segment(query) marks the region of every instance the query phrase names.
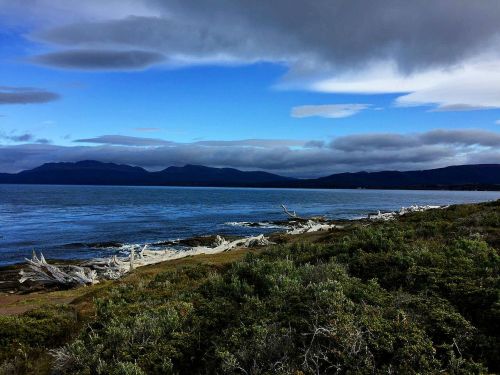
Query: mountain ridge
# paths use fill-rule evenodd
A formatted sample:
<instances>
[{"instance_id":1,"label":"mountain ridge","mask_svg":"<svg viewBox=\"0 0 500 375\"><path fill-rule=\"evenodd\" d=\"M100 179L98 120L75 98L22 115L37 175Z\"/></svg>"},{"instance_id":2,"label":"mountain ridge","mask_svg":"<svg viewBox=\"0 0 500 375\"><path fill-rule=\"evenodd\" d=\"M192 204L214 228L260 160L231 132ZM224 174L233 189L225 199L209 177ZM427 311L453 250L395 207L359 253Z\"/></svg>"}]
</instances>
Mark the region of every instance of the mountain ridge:
<instances>
[{"instance_id":1,"label":"mountain ridge","mask_svg":"<svg viewBox=\"0 0 500 375\"><path fill-rule=\"evenodd\" d=\"M482 164L450 166L441 168L409 171L345 172L312 179L298 179L260 171L243 171L233 168L216 168L199 165L187 164L183 167L171 166L159 171L149 172L143 168L124 164L106 163L93 160L84 160L77 162L46 163L35 168L14 174L0 173L0 184L49 184L72 185L121 185L154 186L198 186L231 187L271 187L294 188L336 188L397 189L457 189L472 190L476 189L491 190L500 190L500 164Z\"/></svg>"}]
</instances>

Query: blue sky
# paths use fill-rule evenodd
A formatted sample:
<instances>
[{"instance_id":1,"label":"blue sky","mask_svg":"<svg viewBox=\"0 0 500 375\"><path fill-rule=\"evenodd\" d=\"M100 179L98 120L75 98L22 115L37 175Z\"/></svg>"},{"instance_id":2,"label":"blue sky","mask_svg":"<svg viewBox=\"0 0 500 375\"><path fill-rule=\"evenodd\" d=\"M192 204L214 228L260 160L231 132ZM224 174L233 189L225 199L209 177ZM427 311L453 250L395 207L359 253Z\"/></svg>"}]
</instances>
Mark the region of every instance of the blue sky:
<instances>
[{"instance_id":1,"label":"blue sky","mask_svg":"<svg viewBox=\"0 0 500 375\"><path fill-rule=\"evenodd\" d=\"M218 9L218 2L210 2L215 15L220 10L235 19L226 28L212 27L213 15L185 2L166 2L160 7L156 1L110 1L105 7L95 0L83 6L76 2L29 0L31 12L0 0L0 91L0 171L13 172L51 161L74 161L85 158L134 164L153 169L190 163L246 169L265 169L273 172L299 176L317 175L343 171L427 168L452 164L500 162L500 91L500 60L495 53L500 27L485 28L472 42L469 35L443 33L442 44L450 46L450 60L428 50L430 36L416 33L410 49L405 45L380 56L368 45L358 52L349 42L328 39L329 32L345 34L337 29L321 29L311 43L309 25L304 31L297 25L287 32L288 21L264 6L263 24L254 22L249 8L233 6ZM494 5L471 15L471 22L500 22L500 8ZM215 35L198 40L199 32L185 27L187 15L208 26L202 32ZM394 23L394 31L373 42L382 45L406 42ZM378 12L416 12L395 2L380 2ZM143 35L137 38L121 34L129 28L133 34L139 21ZM348 149L336 149L335 139L358 145ZM424 25L429 20L428 9L417 9ZM440 0L444 6L454 6L459 13L463 3ZM369 40L374 32L368 28L359 43ZM291 1L289 7L304 7L307 2ZM265 146L245 141L255 139L268 141ZM157 145L152 139L170 142ZM437 142L432 136L441 131ZM238 141L231 145L222 141Z\"/></svg>"}]
</instances>

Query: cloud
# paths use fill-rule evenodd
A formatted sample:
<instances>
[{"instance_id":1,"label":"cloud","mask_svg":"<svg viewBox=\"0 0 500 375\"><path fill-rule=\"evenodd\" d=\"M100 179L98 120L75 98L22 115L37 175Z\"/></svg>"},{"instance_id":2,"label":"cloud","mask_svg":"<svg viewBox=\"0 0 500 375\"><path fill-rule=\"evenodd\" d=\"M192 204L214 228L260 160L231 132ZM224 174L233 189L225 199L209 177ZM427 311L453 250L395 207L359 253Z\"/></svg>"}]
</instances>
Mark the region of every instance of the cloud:
<instances>
[{"instance_id":1,"label":"cloud","mask_svg":"<svg viewBox=\"0 0 500 375\"><path fill-rule=\"evenodd\" d=\"M398 106L429 106L438 111L469 110L500 108L500 100L497 94L500 81L500 1L437 0L410 1L322 0L315 1L279 0L264 3L235 0L212 1L202 8L197 0L128 0L124 1L30 0L29 7L6 0L0 0L0 17L15 23L29 23L33 30L30 38L47 44L54 51L33 57L33 61L52 66L80 70L140 70L155 65L184 66L202 64L251 64L257 62L269 62L287 66L288 72L276 86L283 88L296 88L324 92L369 93L401 93L396 102Z\"/></svg>"},{"instance_id":2,"label":"cloud","mask_svg":"<svg viewBox=\"0 0 500 375\"><path fill-rule=\"evenodd\" d=\"M401 96L396 100L396 104L400 106L416 106L429 105L436 106L436 111L451 111L480 110L500 108L500 96L497 89L500 84L500 62L470 62L459 68L448 71L441 72L434 82L431 80L422 82L422 87L408 94Z\"/></svg>"},{"instance_id":3,"label":"cloud","mask_svg":"<svg viewBox=\"0 0 500 375\"><path fill-rule=\"evenodd\" d=\"M140 166L152 170L159 170L171 165L199 164L217 167L232 167L244 170L264 170L281 174L302 177L319 176L337 172L368 170L400 170L423 169L452 165L476 163L500 163L500 133L474 129L464 130L438 130L428 132L407 134L386 133L360 134L338 137L328 143L317 141L303 141L303 146L286 145L286 141L269 140L269 142L250 140L232 141L228 145L222 141L183 143L164 141L170 143L152 146L148 141L139 146L140 140L128 142L133 145L99 144L95 145L61 146L46 144L0 145L0 171L11 172L35 167L45 162L64 161L75 161L91 159L107 162L114 162Z\"/></svg>"},{"instance_id":4,"label":"cloud","mask_svg":"<svg viewBox=\"0 0 500 375\"><path fill-rule=\"evenodd\" d=\"M69 50L44 54L33 57L31 61L44 65L52 66L62 68L89 70L134 70L143 69L160 62L164 60L164 56L161 53L136 50L123 51L91 50L84 49L80 50Z\"/></svg>"},{"instance_id":5,"label":"cloud","mask_svg":"<svg viewBox=\"0 0 500 375\"><path fill-rule=\"evenodd\" d=\"M195 144L205 146L209 146L232 147L236 146L253 147L263 148L284 147L297 147L304 146L307 142L300 140L273 139L246 139L244 140L236 140L226 141L218 140L200 141L193 143Z\"/></svg>"},{"instance_id":6,"label":"cloud","mask_svg":"<svg viewBox=\"0 0 500 375\"><path fill-rule=\"evenodd\" d=\"M174 146L193 145L213 147L236 147L234 146L248 147L269 148L283 146L287 147L302 146L307 142L299 140L262 139L228 140L215 140L199 141L191 143L181 143L155 138L137 137L118 135L104 135L102 136L85 139L80 139L73 141L79 143L86 143L115 145L132 146Z\"/></svg>"},{"instance_id":7,"label":"cloud","mask_svg":"<svg viewBox=\"0 0 500 375\"><path fill-rule=\"evenodd\" d=\"M315 117L336 118L340 118L349 117L354 115L370 107L370 104L327 104L325 105L306 105L293 107L291 112L291 116L296 118Z\"/></svg>"},{"instance_id":8,"label":"cloud","mask_svg":"<svg viewBox=\"0 0 500 375\"><path fill-rule=\"evenodd\" d=\"M418 146L418 142L415 136L389 133L369 133L367 134L361 134L339 137L330 142L329 147L333 149L349 152L364 150L385 150L389 149L398 150Z\"/></svg>"},{"instance_id":9,"label":"cloud","mask_svg":"<svg viewBox=\"0 0 500 375\"><path fill-rule=\"evenodd\" d=\"M491 106L476 105L468 104L449 104L445 105L444 104L440 105L436 108L430 111L435 112L442 112L471 111L486 110L490 109L494 109L497 107Z\"/></svg>"},{"instance_id":10,"label":"cloud","mask_svg":"<svg viewBox=\"0 0 500 375\"><path fill-rule=\"evenodd\" d=\"M457 145L470 146L475 145L489 147L500 147L500 134L498 133L488 131L479 129L459 130L439 130L439 129L420 134L421 141L430 144L437 144L444 143Z\"/></svg>"},{"instance_id":11,"label":"cloud","mask_svg":"<svg viewBox=\"0 0 500 375\"><path fill-rule=\"evenodd\" d=\"M33 135L31 134L26 133L26 134L10 136L6 137L5 138L15 142L27 142L32 140L33 139Z\"/></svg>"},{"instance_id":12,"label":"cloud","mask_svg":"<svg viewBox=\"0 0 500 375\"><path fill-rule=\"evenodd\" d=\"M24 104L45 103L49 102L54 101L60 98L58 94L41 89L25 87L18 87L0 86L0 105L15 104Z\"/></svg>"},{"instance_id":13,"label":"cloud","mask_svg":"<svg viewBox=\"0 0 500 375\"><path fill-rule=\"evenodd\" d=\"M250 62L257 61L286 61L299 70L304 70L306 66L327 64L332 67L350 68L363 65L367 61L392 59L404 71L413 71L428 67L454 64L492 45L499 32L500 5L494 1L472 3L465 0L439 0L419 2L403 2L396 0L385 0L381 3L361 0L307 2L299 0L278 0L264 5L240 0L221 0L201 8L196 0L174 0L167 2L144 0L135 2L136 9L130 6L126 17L119 2L106 6L110 16L106 17L100 2L82 3L70 1L72 8L66 10L70 18L83 20L35 33L37 38L64 46L98 46L103 48L128 47L142 47L164 53L180 61L201 60L221 61L229 59ZM46 1L35 1L32 5L40 7L45 15L52 6ZM89 9L99 14L95 16Z\"/></svg>"},{"instance_id":14,"label":"cloud","mask_svg":"<svg viewBox=\"0 0 500 375\"><path fill-rule=\"evenodd\" d=\"M196 0L175 0L167 1L149 0L100 2L96 0L81 2L74 0L60 1L32 0L28 12L25 6L17 6L5 0L0 0L8 19L25 20L27 12L38 21L30 38L49 44L55 51L33 57L33 61L47 65L69 69L98 70L139 70L155 65L181 66L203 64L251 64L257 62L271 62L287 66L289 71L277 87L306 89L324 92L369 93L402 93L396 102L398 106L431 106L440 111L500 108L500 100L496 94L500 81L500 58L497 46L500 40L500 1L437 0L411 1L388 0L368 2L364 0L321 0L310 2L299 0L279 0L263 4L237 0L220 0L201 8Z\"/></svg>"},{"instance_id":15,"label":"cloud","mask_svg":"<svg viewBox=\"0 0 500 375\"><path fill-rule=\"evenodd\" d=\"M81 144L82 143L105 144L114 145L137 146L150 146L171 145L175 143L159 139L153 138L136 137L119 135L104 135L98 137L83 139L79 139L73 141Z\"/></svg>"},{"instance_id":16,"label":"cloud","mask_svg":"<svg viewBox=\"0 0 500 375\"><path fill-rule=\"evenodd\" d=\"M324 141L312 140L307 142L304 145L305 148L321 148L325 146L325 142Z\"/></svg>"},{"instance_id":17,"label":"cloud","mask_svg":"<svg viewBox=\"0 0 500 375\"><path fill-rule=\"evenodd\" d=\"M395 101L397 107L430 106L432 111L459 111L482 110L500 108L500 98L497 88L500 84L500 61L491 56L483 56L482 60L479 56L472 60L465 60L458 66L438 68L407 74L399 72L396 65L390 62L368 64L364 69L339 74L334 77L316 80L306 85L310 90L329 93L374 94L388 93L401 94Z\"/></svg>"},{"instance_id":18,"label":"cloud","mask_svg":"<svg viewBox=\"0 0 500 375\"><path fill-rule=\"evenodd\" d=\"M496 120L495 123L495 124L500 125L500 120Z\"/></svg>"},{"instance_id":19,"label":"cloud","mask_svg":"<svg viewBox=\"0 0 500 375\"><path fill-rule=\"evenodd\" d=\"M374 133L351 135L340 137L333 140L329 145L330 148L349 152L363 150L394 150L398 151L417 147L426 146L444 145L458 147L467 147L478 146L490 148L495 148L500 147L500 133L497 133L479 129L447 130L437 129L422 133L406 134L382 133Z\"/></svg>"},{"instance_id":20,"label":"cloud","mask_svg":"<svg viewBox=\"0 0 500 375\"><path fill-rule=\"evenodd\" d=\"M35 140L35 143L42 144L48 144L52 143L52 141L46 138L39 138Z\"/></svg>"},{"instance_id":21,"label":"cloud","mask_svg":"<svg viewBox=\"0 0 500 375\"><path fill-rule=\"evenodd\" d=\"M43 138L35 138L34 134L29 133L17 134L7 134L0 132L0 139L3 139L11 142L22 143L29 143L27 142L45 144L51 143L51 141L47 139Z\"/></svg>"}]
</instances>

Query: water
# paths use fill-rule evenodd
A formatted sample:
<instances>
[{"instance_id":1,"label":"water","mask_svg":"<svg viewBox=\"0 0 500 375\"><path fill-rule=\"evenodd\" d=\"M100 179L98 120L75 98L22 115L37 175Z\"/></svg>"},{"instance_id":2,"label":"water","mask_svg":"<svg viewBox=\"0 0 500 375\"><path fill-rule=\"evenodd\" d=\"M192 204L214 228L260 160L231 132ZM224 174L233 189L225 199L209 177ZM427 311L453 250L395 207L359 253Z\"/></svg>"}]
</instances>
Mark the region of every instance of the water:
<instances>
[{"instance_id":1,"label":"water","mask_svg":"<svg viewBox=\"0 0 500 375\"><path fill-rule=\"evenodd\" d=\"M92 248L87 244L114 241L128 245L150 243L213 233L245 235L256 234L277 229L249 228L224 224L230 222L274 220L284 219L280 205L285 204L302 215L324 215L331 218L352 219L377 210L393 210L413 204L439 205L476 202L500 199L500 192L405 191L363 190L318 190L151 187L64 186L28 185L0 185L0 265L16 263L31 255L32 249L43 250L45 257L63 259L80 259L112 255L126 248Z\"/></svg>"}]
</instances>

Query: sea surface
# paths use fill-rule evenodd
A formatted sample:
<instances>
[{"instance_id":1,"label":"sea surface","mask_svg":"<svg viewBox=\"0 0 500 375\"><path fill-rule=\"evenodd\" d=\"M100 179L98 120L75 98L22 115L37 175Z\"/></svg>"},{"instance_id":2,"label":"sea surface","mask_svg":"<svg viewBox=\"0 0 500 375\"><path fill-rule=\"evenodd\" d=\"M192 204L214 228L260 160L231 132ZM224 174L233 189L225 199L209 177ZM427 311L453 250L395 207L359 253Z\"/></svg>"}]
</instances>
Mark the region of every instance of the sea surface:
<instances>
[{"instance_id":1,"label":"sea surface","mask_svg":"<svg viewBox=\"0 0 500 375\"><path fill-rule=\"evenodd\" d=\"M500 192L416 191L400 190L335 190L231 188L144 187L16 185L0 185L0 265L22 262L25 257L30 257L32 250L42 251L47 258L68 259L84 259L111 255L129 251L131 247L149 244L151 248L160 248L159 242L200 235L215 234L251 235L279 230L275 228L252 228L234 225L239 222L256 222L286 219L280 206L284 204L301 215L324 215L330 218L345 219L359 218L377 210L388 211L411 205L442 205L478 202L500 199ZM124 246L97 248L93 243L118 242Z\"/></svg>"}]
</instances>

